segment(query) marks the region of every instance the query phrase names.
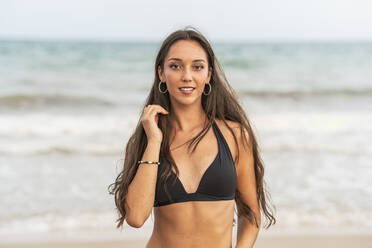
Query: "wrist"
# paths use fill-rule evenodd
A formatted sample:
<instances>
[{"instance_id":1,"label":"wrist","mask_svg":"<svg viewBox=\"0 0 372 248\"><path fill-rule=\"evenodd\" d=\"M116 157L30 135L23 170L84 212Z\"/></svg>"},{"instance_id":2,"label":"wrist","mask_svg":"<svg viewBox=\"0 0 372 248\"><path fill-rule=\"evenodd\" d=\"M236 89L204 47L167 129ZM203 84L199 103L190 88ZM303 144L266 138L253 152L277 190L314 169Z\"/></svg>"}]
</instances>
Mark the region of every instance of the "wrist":
<instances>
[{"instance_id":1,"label":"wrist","mask_svg":"<svg viewBox=\"0 0 372 248\"><path fill-rule=\"evenodd\" d=\"M154 139L150 139L149 141L148 139L147 146L151 145L149 146L161 146L161 143L163 142Z\"/></svg>"}]
</instances>

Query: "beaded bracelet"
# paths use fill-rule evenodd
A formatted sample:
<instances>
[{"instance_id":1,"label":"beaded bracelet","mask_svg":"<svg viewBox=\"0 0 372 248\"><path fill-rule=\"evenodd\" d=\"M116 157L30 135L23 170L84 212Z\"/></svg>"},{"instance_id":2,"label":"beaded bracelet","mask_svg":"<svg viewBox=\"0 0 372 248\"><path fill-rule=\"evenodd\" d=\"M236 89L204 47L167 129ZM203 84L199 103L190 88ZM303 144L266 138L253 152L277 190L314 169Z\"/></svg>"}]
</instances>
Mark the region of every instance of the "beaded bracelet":
<instances>
[{"instance_id":1,"label":"beaded bracelet","mask_svg":"<svg viewBox=\"0 0 372 248\"><path fill-rule=\"evenodd\" d=\"M150 161L140 161L142 160L138 161L138 164L146 163L147 164L156 164L160 165L160 162Z\"/></svg>"}]
</instances>

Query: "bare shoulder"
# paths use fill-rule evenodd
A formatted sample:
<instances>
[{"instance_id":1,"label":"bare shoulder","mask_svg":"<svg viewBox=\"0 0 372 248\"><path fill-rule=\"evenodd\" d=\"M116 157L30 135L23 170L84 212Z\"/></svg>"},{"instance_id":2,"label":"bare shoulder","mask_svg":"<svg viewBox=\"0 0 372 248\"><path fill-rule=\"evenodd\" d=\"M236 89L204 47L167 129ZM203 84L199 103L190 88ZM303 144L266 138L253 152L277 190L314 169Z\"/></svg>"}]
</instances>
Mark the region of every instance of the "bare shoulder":
<instances>
[{"instance_id":1,"label":"bare shoulder","mask_svg":"<svg viewBox=\"0 0 372 248\"><path fill-rule=\"evenodd\" d=\"M232 134L228 127L232 129L233 132L237 139L239 145L241 137L241 133L240 130L241 126L240 123L228 120L227 121L226 119L226 124L221 120L216 118L216 123L218 126L225 139L228 144L229 148L234 159L235 160L237 156L237 152L238 148L235 142L234 138ZM228 128L226 125L227 124Z\"/></svg>"},{"instance_id":2,"label":"bare shoulder","mask_svg":"<svg viewBox=\"0 0 372 248\"><path fill-rule=\"evenodd\" d=\"M232 121L228 120L225 120L227 124L230 128L240 128L240 124L237 122ZM221 120L216 118L215 120L221 130L221 126L223 128L227 128L226 124Z\"/></svg>"},{"instance_id":3,"label":"bare shoulder","mask_svg":"<svg viewBox=\"0 0 372 248\"><path fill-rule=\"evenodd\" d=\"M215 120L222 133L225 139L228 144L229 148L234 159L234 163L236 168L237 174L239 178L245 178L248 174L249 179L248 181L253 181L251 177L253 176L252 171L254 171L254 159L252 150L252 146L249 134L247 130L241 127L240 123L235 122L226 120L226 124L221 120ZM226 125L227 124L231 128L236 138L237 144L235 141L233 136L231 132ZM242 188L247 187L243 184L243 186L239 186ZM246 181L248 180L239 180L242 181ZM239 158L238 155L238 150L239 152Z\"/></svg>"},{"instance_id":4,"label":"bare shoulder","mask_svg":"<svg viewBox=\"0 0 372 248\"><path fill-rule=\"evenodd\" d=\"M230 127L234 133L235 134L237 138L241 136L240 133L241 133L240 130L241 126L240 123L228 120L225 120L226 124L221 120L220 119L216 119L216 122L219 128L223 134L226 139L225 132L228 137L229 135L232 137L233 137L229 129Z\"/></svg>"}]
</instances>

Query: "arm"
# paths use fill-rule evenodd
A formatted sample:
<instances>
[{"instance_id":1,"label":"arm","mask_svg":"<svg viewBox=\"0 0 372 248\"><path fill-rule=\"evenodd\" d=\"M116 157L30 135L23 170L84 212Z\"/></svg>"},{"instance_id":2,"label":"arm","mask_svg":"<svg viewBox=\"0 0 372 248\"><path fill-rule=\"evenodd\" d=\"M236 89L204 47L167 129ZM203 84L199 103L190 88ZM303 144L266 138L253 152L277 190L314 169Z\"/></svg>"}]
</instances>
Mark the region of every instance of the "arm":
<instances>
[{"instance_id":1,"label":"arm","mask_svg":"<svg viewBox=\"0 0 372 248\"><path fill-rule=\"evenodd\" d=\"M157 164L140 164L132 181L129 186L125 201L126 221L130 226L138 228L142 226L150 214L154 203L158 166ZM142 156L141 160L146 161L159 161L159 157L162 140L162 132L158 126L159 114L168 114L168 111L159 105L147 105L144 110L141 117L141 121L147 137L147 143L146 148Z\"/></svg>"},{"instance_id":2,"label":"arm","mask_svg":"<svg viewBox=\"0 0 372 248\"><path fill-rule=\"evenodd\" d=\"M142 226L151 213L153 205L154 203L158 164L140 164L138 168L135 176L129 186L127 195L126 200L126 221L130 226L138 228ZM161 143L153 141L149 141L146 148L141 160L146 161L158 161L160 151Z\"/></svg>"},{"instance_id":3,"label":"arm","mask_svg":"<svg viewBox=\"0 0 372 248\"><path fill-rule=\"evenodd\" d=\"M249 223L249 221L243 217L239 217L238 220L237 241L237 243L236 248L253 248L255 242L258 235L259 229L253 224Z\"/></svg>"},{"instance_id":4,"label":"arm","mask_svg":"<svg viewBox=\"0 0 372 248\"><path fill-rule=\"evenodd\" d=\"M242 144L240 129L236 134L238 139L239 149L240 153L238 162L236 166L237 168L237 187L243 202L245 202L252 210L255 214L258 222L258 226L260 226L260 221L261 219L259 205L257 198L256 188L255 173L254 160L252 150ZM239 208L238 211L238 218L237 237L237 241L236 248L251 248L253 247L259 232L259 228L257 228L255 224L251 224L244 216L239 216ZM248 141L250 145L248 133L246 133L244 138Z\"/></svg>"}]
</instances>

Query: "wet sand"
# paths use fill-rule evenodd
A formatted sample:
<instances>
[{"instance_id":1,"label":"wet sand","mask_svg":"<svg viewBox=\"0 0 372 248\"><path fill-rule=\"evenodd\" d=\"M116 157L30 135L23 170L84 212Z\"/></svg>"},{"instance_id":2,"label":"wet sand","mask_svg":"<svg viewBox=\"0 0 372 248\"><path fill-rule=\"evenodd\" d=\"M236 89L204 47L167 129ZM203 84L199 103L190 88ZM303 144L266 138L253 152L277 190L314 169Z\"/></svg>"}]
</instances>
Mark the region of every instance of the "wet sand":
<instances>
[{"instance_id":1,"label":"wet sand","mask_svg":"<svg viewBox=\"0 0 372 248\"><path fill-rule=\"evenodd\" d=\"M320 247L329 248L335 247L340 248L370 248L372 243L372 235L355 235L287 235L259 236L255 246L257 248L273 248L271 247L280 248L315 248L313 247L322 248ZM147 240L124 240L102 241L87 241L83 242L79 241L61 241L55 242L51 241L43 242L27 242L20 240L16 242L14 241L10 243L0 243L0 248L63 248L130 248L138 248L145 247Z\"/></svg>"}]
</instances>

